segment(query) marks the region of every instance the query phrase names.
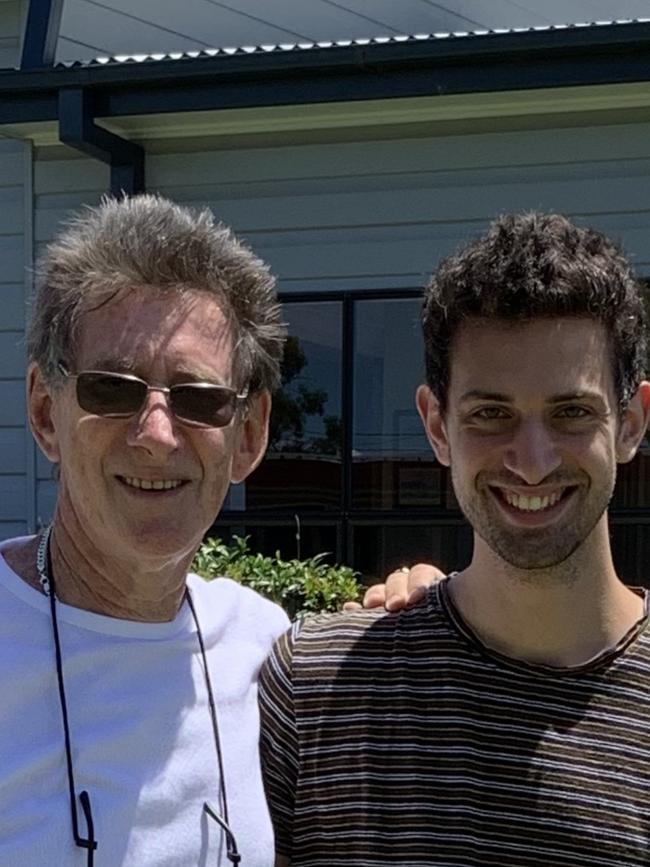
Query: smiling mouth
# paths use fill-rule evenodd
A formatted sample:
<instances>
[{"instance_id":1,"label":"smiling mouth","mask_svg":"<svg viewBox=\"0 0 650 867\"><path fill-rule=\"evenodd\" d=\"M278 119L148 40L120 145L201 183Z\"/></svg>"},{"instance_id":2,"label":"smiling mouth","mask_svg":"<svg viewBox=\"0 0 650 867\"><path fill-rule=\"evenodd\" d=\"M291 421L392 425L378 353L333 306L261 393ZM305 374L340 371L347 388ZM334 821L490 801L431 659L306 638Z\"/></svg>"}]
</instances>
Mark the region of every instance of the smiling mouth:
<instances>
[{"instance_id":1,"label":"smiling mouth","mask_svg":"<svg viewBox=\"0 0 650 867\"><path fill-rule=\"evenodd\" d=\"M522 513L537 513L545 511L549 511L560 502L567 499L576 489L575 485L563 488L560 488L541 495L524 495L507 489L499 488L490 488L498 496L502 503Z\"/></svg>"},{"instance_id":2,"label":"smiling mouth","mask_svg":"<svg viewBox=\"0 0 650 867\"><path fill-rule=\"evenodd\" d=\"M187 484L187 480L177 479L151 480L147 479L141 479L136 477L118 476L116 477L125 485L136 490L157 492L174 490Z\"/></svg>"}]
</instances>

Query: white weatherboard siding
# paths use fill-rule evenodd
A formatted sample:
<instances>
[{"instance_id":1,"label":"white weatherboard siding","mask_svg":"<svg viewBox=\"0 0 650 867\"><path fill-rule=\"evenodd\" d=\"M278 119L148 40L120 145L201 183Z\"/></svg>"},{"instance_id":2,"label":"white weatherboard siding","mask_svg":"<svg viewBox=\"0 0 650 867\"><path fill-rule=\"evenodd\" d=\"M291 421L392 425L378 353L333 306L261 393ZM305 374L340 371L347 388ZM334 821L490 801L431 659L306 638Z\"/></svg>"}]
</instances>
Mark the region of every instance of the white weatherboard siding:
<instances>
[{"instance_id":1,"label":"white weatherboard siding","mask_svg":"<svg viewBox=\"0 0 650 867\"><path fill-rule=\"evenodd\" d=\"M34 167L34 239L36 256L42 251L46 243L53 238L59 225L85 205L93 205L98 203L109 187L109 168L98 161L79 157L74 151L70 151L70 158L51 159L51 153L37 151ZM38 525L47 522L52 515L56 497L56 483L53 479L53 467L37 449L36 468L36 516Z\"/></svg>"},{"instance_id":2,"label":"white weatherboard siding","mask_svg":"<svg viewBox=\"0 0 650 867\"><path fill-rule=\"evenodd\" d=\"M218 216L248 238L255 249L271 263L284 290L420 286L436 261L480 230L496 213L524 209L560 210L621 240L642 274L650 270L650 157L647 148L650 123L575 129L560 129L363 142L157 155L147 159L147 187L189 204L209 204Z\"/></svg>"},{"instance_id":3,"label":"white weatherboard siding","mask_svg":"<svg viewBox=\"0 0 650 867\"><path fill-rule=\"evenodd\" d=\"M582 224L596 226L621 242L641 275L650 275L650 124L637 124L354 142L295 144L289 146L207 150L147 155L147 188L189 205L209 205L218 217L235 228L274 269L282 291L420 287L439 258L482 230L498 212L537 209L562 211ZM92 160L77 159L37 160L35 168L35 236L38 245L50 240L60 220L83 203L95 203L108 185L108 169ZM38 462L38 515L43 520L52 508L55 490L47 463Z\"/></svg>"},{"instance_id":4,"label":"white weatherboard siding","mask_svg":"<svg viewBox=\"0 0 650 867\"><path fill-rule=\"evenodd\" d=\"M0 539L27 530L30 516L33 512L31 494L33 483L33 447L26 425L24 390L25 351L24 340L27 270L31 263L28 252L30 232L28 206L28 192L24 189L31 159L31 148L22 142L0 139L0 282Z\"/></svg>"},{"instance_id":5,"label":"white weatherboard siding","mask_svg":"<svg viewBox=\"0 0 650 867\"><path fill-rule=\"evenodd\" d=\"M0 68L9 68L18 67L20 60L21 41L26 5L26 0L0 0Z\"/></svg>"}]
</instances>

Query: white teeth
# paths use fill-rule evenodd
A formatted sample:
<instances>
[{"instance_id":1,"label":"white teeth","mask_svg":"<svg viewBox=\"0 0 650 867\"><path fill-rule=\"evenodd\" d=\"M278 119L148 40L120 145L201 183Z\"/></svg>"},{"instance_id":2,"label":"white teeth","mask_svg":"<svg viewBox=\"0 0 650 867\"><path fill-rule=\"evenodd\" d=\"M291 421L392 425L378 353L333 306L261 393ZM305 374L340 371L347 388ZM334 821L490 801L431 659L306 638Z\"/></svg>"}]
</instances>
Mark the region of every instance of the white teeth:
<instances>
[{"instance_id":1,"label":"white teeth","mask_svg":"<svg viewBox=\"0 0 650 867\"><path fill-rule=\"evenodd\" d=\"M538 511L554 505L558 502L562 495L561 491L550 493L552 494L541 496L526 496L507 491L502 491L507 503L518 509L526 511Z\"/></svg>"},{"instance_id":2,"label":"white teeth","mask_svg":"<svg viewBox=\"0 0 650 867\"><path fill-rule=\"evenodd\" d=\"M144 490L171 490L183 484L181 480L153 480L140 479L133 477L121 477L126 484L132 487Z\"/></svg>"}]
</instances>

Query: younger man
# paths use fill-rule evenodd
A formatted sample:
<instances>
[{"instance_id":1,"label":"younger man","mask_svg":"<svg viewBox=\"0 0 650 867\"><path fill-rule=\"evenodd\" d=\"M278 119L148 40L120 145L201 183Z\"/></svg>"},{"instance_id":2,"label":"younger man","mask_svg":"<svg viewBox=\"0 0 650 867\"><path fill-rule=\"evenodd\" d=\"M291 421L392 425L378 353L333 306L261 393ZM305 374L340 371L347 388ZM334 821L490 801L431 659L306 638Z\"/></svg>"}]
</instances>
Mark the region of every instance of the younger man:
<instances>
[{"instance_id":1,"label":"younger man","mask_svg":"<svg viewBox=\"0 0 650 867\"><path fill-rule=\"evenodd\" d=\"M498 219L484 237L442 264L428 287L423 311L428 383L417 391L418 407L437 458L451 469L456 496L475 533L471 565L431 588L424 605L396 615L321 617L298 625L279 641L262 675L263 754L279 864L298 867L406 865L564 867L647 865L650 849L650 638L645 594L628 589L617 577L611 558L606 511L615 483L617 463L631 460L645 431L650 405L650 384L642 381L645 359L644 315L639 288L618 248L597 232L576 228L561 216L529 214Z\"/></svg>"}]
</instances>

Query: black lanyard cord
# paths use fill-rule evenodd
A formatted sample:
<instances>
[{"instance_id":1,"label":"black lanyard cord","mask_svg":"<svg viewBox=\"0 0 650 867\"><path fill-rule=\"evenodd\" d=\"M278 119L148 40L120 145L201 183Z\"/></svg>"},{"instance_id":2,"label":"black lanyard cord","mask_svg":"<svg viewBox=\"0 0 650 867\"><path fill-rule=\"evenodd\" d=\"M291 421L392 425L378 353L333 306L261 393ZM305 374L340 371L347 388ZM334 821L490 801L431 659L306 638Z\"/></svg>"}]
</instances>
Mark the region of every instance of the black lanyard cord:
<instances>
[{"instance_id":1,"label":"black lanyard cord","mask_svg":"<svg viewBox=\"0 0 650 867\"><path fill-rule=\"evenodd\" d=\"M224 766L218 724L216 705L212 688L204 642L199 621L191 594L186 587L185 594L185 599L191 612L194 622L201 654L215 745L218 763L220 796L223 814L223 818L218 815L206 801L203 808L207 814L220 825L226 835L227 856L233 865L241 863L241 857L238 851L235 838L229 826L229 821Z\"/></svg>"},{"instance_id":2,"label":"black lanyard cord","mask_svg":"<svg viewBox=\"0 0 650 867\"><path fill-rule=\"evenodd\" d=\"M58 689L63 723L69 791L73 834L76 845L88 850L87 867L94 867L94 852L97 848L97 843L94 838L94 825L89 795L86 790L80 793L79 798L88 828L88 838L83 838L79 832L74 779L70 733L64 681L61 646L57 619L55 583L52 567L50 539L51 527L47 527L39 546L39 556L37 564L43 589L49 595L52 627L54 640ZM39 561L46 560L46 569L42 568L44 564Z\"/></svg>"}]
</instances>

